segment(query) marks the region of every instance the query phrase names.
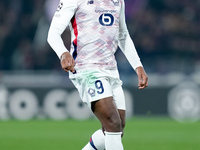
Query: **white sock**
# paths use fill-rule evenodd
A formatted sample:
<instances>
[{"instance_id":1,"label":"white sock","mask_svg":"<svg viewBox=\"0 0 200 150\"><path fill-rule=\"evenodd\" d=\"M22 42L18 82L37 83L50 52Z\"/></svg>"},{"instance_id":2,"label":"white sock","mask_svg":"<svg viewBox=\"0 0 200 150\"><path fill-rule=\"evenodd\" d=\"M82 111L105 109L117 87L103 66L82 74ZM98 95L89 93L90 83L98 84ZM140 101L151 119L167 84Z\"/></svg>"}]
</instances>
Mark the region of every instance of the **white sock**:
<instances>
[{"instance_id":1,"label":"white sock","mask_svg":"<svg viewBox=\"0 0 200 150\"><path fill-rule=\"evenodd\" d=\"M124 150L121 139L121 136L122 132L105 132L105 144L106 150Z\"/></svg>"},{"instance_id":2,"label":"white sock","mask_svg":"<svg viewBox=\"0 0 200 150\"><path fill-rule=\"evenodd\" d=\"M95 132L93 134L90 139L90 142L88 143L87 144L82 150L105 150L105 137L101 129L100 129Z\"/></svg>"}]
</instances>

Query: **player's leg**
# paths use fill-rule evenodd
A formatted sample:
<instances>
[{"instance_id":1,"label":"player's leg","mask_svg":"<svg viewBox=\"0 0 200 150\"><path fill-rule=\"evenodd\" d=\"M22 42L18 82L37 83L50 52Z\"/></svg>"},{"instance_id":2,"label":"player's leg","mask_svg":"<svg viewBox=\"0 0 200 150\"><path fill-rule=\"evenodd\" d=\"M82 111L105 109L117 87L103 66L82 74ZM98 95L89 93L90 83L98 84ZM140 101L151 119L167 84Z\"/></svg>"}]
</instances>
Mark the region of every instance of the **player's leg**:
<instances>
[{"instance_id":1,"label":"player's leg","mask_svg":"<svg viewBox=\"0 0 200 150\"><path fill-rule=\"evenodd\" d=\"M121 122L121 129L122 135L123 137L125 125L126 121L125 112L126 114L125 110L119 109L118 110L120 116ZM102 125L102 132L106 131L105 130L105 129Z\"/></svg>"},{"instance_id":2,"label":"player's leg","mask_svg":"<svg viewBox=\"0 0 200 150\"><path fill-rule=\"evenodd\" d=\"M106 150L123 150L123 146L121 140L122 131L121 120L119 112L112 97L108 97L97 101L93 102L91 107L93 112L100 121L105 130L105 146Z\"/></svg>"},{"instance_id":3,"label":"player's leg","mask_svg":"<svg viewBox=\"0 0 200 150\"><path fill-rule=\"evenodd\" d=\"M121 126L121 121L120 117L124 115L123 111L119 110L117 110L112 98L110 96L109 98L105 98L99 101L92 102L92 109L94 113L100 120L102 124L102 129L104 129L103 131L101 130L97 130L91 137L90 142L81 150L96 150L94 149L100 150L104 150L105 148L105 137L103 132L107 129L109 129L105 131L109 131L113 133L122 131ZM112 139L112 134L111 136L111 141ZM106 120L108 119L109 121ZM121 137L121 132L120 135ZM113 128L114 126L114 130ZM108 139L110 139L109 137ZM110 111L107 111L108 110ZM104 121L101 121L102 120Z\"/></svg>"},{"instance_id":4,"label":"player's leg","mask_svg":"<svg viewBox=\"0 0 200 150\"><path fill-rule=\"evenodd\" d=\"M82 150L96 150L94 149L101 150L105 150L105 137L104 133L105 129L102 125L102 130L100 129L93 133L92 137L91 135L90 141L87 144ZM122 137L124 132L123 132L125 125L125 110L119 109L118 110L120 116L121 122L121 127Z\"/></svg>"}]
</instances>

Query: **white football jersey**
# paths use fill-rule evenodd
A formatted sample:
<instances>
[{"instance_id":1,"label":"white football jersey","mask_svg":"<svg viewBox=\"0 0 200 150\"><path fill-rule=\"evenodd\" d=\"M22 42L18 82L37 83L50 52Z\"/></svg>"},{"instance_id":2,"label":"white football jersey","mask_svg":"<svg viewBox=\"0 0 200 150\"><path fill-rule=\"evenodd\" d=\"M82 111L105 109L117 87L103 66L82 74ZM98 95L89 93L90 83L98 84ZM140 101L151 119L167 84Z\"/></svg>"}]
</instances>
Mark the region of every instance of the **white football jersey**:
<instances>
[{"instance_id":1,"label":"white football jersey","mask_svg":"<svg viewBox=\"0 0 200 150\"><path fill-rule=\"evenodd\" d=\"M59 4L58 8L53 18L51 26L57 27L62 24L65 27L69 25L71 32L71 43L72 41L70 52L74 59L76 64L74 69L94 68L115 69L117 65L114 54L117 50L118 44L126 56L130 54L132 56L127 57L129 61L134 69L137 66L142 66L142 65L136 51L133 43L130 37L125 23L124 6L124 0L61 0ZM56 48L53 48L60 58L61 52L57 52Z\"/></svg>"}]
</instances>

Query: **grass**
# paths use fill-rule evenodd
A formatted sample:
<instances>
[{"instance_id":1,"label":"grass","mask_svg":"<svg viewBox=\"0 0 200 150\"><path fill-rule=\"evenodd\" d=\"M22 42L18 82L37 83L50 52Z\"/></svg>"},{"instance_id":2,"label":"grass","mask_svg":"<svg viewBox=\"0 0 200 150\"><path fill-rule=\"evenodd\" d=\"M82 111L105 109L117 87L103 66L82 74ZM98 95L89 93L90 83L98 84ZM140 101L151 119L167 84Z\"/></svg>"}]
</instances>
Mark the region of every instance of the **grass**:
<instances>
[{"instance_id":1,"label":"grass","mask_svg":"<svg viewBox=\"0 0 200 150\"><path fill-rule=\"evenodd\" d=\"M99 122L96 120L89 120L81 121L69 120L63 121L39 120L35 120L24 122L17 121L11 120L13 121L0 122L0 150L79 150L88 142L91 135L94 131L101 127ZM168 118L149 118L135 117L127 121L127 125L125 129L125 134L123 138L124 149L127 150L200 150L200 122L195 123L191 124L182 124L174 121Z\"/></svg>"}]
</instances>

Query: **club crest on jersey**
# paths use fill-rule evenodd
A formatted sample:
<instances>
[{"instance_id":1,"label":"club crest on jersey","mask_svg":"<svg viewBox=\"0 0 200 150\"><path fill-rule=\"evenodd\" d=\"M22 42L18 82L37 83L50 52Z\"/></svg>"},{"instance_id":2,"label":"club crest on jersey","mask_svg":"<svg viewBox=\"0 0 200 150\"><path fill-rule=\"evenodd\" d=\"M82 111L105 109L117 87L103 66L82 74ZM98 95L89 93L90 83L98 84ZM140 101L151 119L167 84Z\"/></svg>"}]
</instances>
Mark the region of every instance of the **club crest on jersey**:
<instances>
[{"instance_id":1,"label":"club crest on jersey","mask_svg":"<svg viewBox=\"0 0 200 150\"><path fill-rule=\"evenodd\" d=\"M57 11L60 11L61 10L63 6L63 2L60 1L60 2L57 8Z\"/></svg>"},{"instance_id":2,"label":"club crest on jersey","mask_svg":"<svg viewBox=\"0 0 200 150\"><path fill-rule=\"evenodd\" d=\"M89 88L88 92L92 98L93 97L95 96L95 90L91 88Z\"/></svg>"},{"instance_id":3,"label":"club crest on jersey","mask_svg":"<svg viewBox=\"0 0 200 150\"><path fill-rule=\"evenodd\" d=\"M88 0L87 5L92 4L94 4L94 0Z\"/></svg>"},{"instance_id":4,"label":"club crest on jersey","mask_svg":"<svg viewBox=\"0 0 200 150\"><path fill-rule=\"evenodd\" d=\"M119 6L119 0L112 0L112 2L113 2L115 6Z\"/></svg>"}]
</instances>

